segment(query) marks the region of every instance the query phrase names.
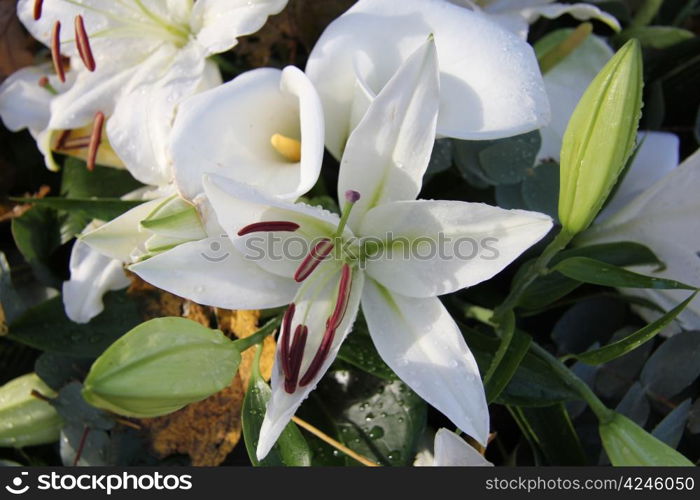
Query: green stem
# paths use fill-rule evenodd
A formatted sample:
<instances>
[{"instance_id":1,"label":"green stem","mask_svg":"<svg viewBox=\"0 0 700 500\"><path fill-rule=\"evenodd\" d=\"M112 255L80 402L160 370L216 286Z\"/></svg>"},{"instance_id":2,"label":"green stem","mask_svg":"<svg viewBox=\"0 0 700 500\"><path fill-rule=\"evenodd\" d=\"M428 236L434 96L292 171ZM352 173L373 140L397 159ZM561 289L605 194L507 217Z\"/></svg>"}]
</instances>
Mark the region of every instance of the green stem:
<instances>
[{"instance_id":1,"label":"green stem","mask_svg":"<svg viewBox=\"0 0 700 500\"><path fill-rule=\"evenodd\" d=\"M580 395L583 400L585 400L600 422L602 424L606 423L612 416L613 411L609 410L586 383L578 377L560 361L545 349L533 342L531 348L534 354L544 361L560 376L564 383Z\"/></svg>"},{"instance_id":2,"label":"green stem","mask_svg":"<svg viewBox=\"0 0 700 500\"><path fill-rule=\"evenodd\" d=\"M234 347L240 352L242 352L249 348L262 342L264 338L273 333L281 324L281 316L277 316L269 321L255 333L247 337L239 339L233 342Z\"/></svg>"},{"instance_id":3,"label":"green stem","mask_svg":"<svg viewBox=\"0 0 700 500\"><path fill-rule=\"evenodd\" d=\"M493 322L497 323L501 323L505 315L516 307L520 298L527 288L541 275L546 274L548 264L557 253L566 247L574 235L563 229L549 244L535 262L517 280L513 285L509 294L501 305L494 310Z\"/></svg>"}]
</instances>

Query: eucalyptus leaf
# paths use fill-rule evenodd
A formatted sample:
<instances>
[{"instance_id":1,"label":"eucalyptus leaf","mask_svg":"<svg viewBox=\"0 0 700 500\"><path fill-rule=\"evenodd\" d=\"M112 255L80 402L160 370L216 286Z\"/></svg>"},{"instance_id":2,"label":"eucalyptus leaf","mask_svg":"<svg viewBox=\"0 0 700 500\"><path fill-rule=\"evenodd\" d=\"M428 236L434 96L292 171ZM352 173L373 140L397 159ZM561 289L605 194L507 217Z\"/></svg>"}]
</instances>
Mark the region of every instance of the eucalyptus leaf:
<instances>
[{"instance_id":1,"label":"eucalyptus leaf","mask_svg":"<svg viewBox=\"0 0 700 500\"><path fill-rule=\"evenodd\" d=\"M649 417L651 410L650 404L645 392L640 384L636 381L630 388L614 410L623 415L624 415L641 427L645 425Z\"/></svg>"},{"instance_id":2,"label":"eucalyptus leaf","mask_svg":"<svg viewBox=\"0 0 700 500\"><path fill-rule=\"evenodd\" d=\"M698 360L700 356L700 331L683 331L671 337L664 342L660 346L651 356L641 372L640 380L648 393L668 399L677 395L697 379L700 374L700 364Z\"/></svg>"},{"instance_id":3,"label":"eucalyptus leaf","mask_svg":"<svg viewBox=\"0 0 700 500\"><path fill-rule=\"evenodd\" d=\"M586 350L596 342L605 343L618 330L626 324L627 308L624 302L611 297L593 297L577 301L574 305L562 314L554 326L551 337L557 345L561 353L581 352ZM590 321L590 318L596 318L595 322Z\"/></svg>"},{"instance_id":4,"label":"eucalyptus leaf","mask_svg":"<svg viewBox=\"0 0 700 500\"><path fill-rule=\"evenodd\" d=\"M554 220L558 220L558 203L560 179L559 168L558 164L551 162L542 163L527 171L521 186L522 197L525 203L525 208L550 215Z\"/></svg>"},{"instance_id":5,"label":"eucalyptus leaf","mask_svg":"<svg viewBox=\"0 0 700 500\"><path fill-rule=\"evenodd\" d=\"M113 417L109 414L86 403L81 393L83 387L80 382L74 381L62 388L56 397L49 402L57 411L64 421L70 424L75 424L79 426L86 426L93 430L109 430L113 428L115 424Z\"/></svg>"},{"instance_id":6,"label":"eucalyptus leaf","mask_svg":"<svg viewBox=\"0 0 700 500\"><path fill-rule=\"evenodd\" d=\"M678 445L683 435L684 430L690 414L691 404L691 399L686 399L665 416L662 421L658 423L652 432L653 436L675 449Z\"/></svg>"},{"instance_id":7,"label":"eucalyptus leaf","mask_svg":"<svg viewBox=\"0 0 700 500\"><path fill-rule=\"evenodd\" d=\"M65 466L71 466L75 465L84 466L103 466L112 465L111 460L111 444L109 436L105 431L97 429L91 429L80 424L74 423L70 423L62 428L60 439L60 452L62 461ZM80 452L79 458L76 464L76 458Z\"/></svg>"},{"instance_id":8,"label":"eucalyptus leaf","mask_svg":"<svg viewBox=\"0 0 700 500\"><path fill-rule=\"evenodd\" d=\"M80 380L88 370L93 359L89 358L79 358L58 353L50 352L44 352L36 359L34 367L36 373L44 382L54 390L58 391L71 380Z\"/></svg>"},{"instance_id":9,"label":"eucalyptus leaf","mask_svg":"<svg viewBox=\"0 0 700 500\"><path fill-rule=\"evenodd\" d=\"M126 200L122 200L118 198L73 198L51 197L46 197L42 198L11 198L15 201L32 204L38 206L50 208L59 211L78 214L83 216L87 219L100 219L98 220L108 221L121 215L127 211L142 203L142 201Z\"/></svg>"},{"instance_id":10,"label":"eucalyptus leaf","mask_svg":"<svg viewBox=\"0 0 700 500\"><path fill-rule=\"evenodd\" d=\"M16 245L22 255L32 268L37 279L47 286L60 289L61 280L51 268L50 259L53 253L62 244L59 221L56 212L46 207L35 206L19 217L12 219L11 230Z\"/></svg>"}]
</instances>

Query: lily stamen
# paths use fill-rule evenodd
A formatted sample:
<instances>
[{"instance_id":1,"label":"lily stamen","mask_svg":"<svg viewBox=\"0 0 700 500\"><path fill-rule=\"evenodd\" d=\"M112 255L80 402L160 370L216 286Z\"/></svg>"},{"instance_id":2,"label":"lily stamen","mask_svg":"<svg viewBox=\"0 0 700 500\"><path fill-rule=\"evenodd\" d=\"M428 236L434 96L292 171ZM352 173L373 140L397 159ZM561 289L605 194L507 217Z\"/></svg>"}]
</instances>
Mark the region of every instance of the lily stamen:
<instances>
[{"instance_id":1,"label":"lily stamen","mask_svg":"<svg viewBox=\"0 0 700 500\"><path fill-rule=\"evenodd\" d=\"M105 116L100 110L95 115L92 132L88 146L87 163L87 169L90 171L94 170L98 149L100 145Z\"/></svg>"},{"instance_id":2,"label":"lily stamen","mask_svg":"<svg viewBox=\"0 0 700 500\"><path fill-rule=\"evenodd\" d=\"M308 367L305 373L300 380L298 385L302 387L311 382L320 370L323 363L327 358L330 352L336 331L343 319L346 311L349 300L351 285L351 269L348 264L344 264L341 273L341 278L339 283L338 294L334 310L326 324L326 329L318 349L314 357Z\"/></svg>"},{"instance_id":3,"label":"lily stamen","mask_svg":"<svg viewBox=\"0 0 700 500\"><path fill-rule=\"evenodd\" d=\"M60 37L61 25L60 21L56 21L53 27L51 42L51 52L54 69L61 82L66 82L65 73L62 62L62 57L60 51Z\"/></svg>"},{"instance_id":4,"label":"lily stamen","mask_svg":"<svg viewBox=\"0 0 700 500\"><path fill-rule=\"evenodd\" d=\"M300 227L299 224L289 221L265 221L261 222L253 223L244 227L238 231L237 236L243 236L255 232L273 232L277 231L288 232L294 232Z\"/></svg>"},{"instance_id":5,"label":"lily stamen","mask_svg":"<svg viewBox=\"0 0 700 500\"><path fill-rule=\"evenodd\" d=\"M41 17L43 4L43 0L35 0L33 8L33 16L34 20L39 20Z\"/></svg>"},{"instance_id":6,"label":"lily stamen","mask_svg":"<svg viewBox=\"0 0 700 500\"><path fill-rule=\"evenodd\" d=\"M308 327L304 325L298 325L295 330L294 337L290 351L288 361L289 373L285 375L285 391L291 394L296 390L299 373L308 334Z\"/></svg>"},{"instance_id":7,"label":"lily stamen","mask_svg":"<svg viewBox=\"0 0 700 500\"><path fill-rule=\"evenodd\" d=\"M69 139L62 142L60 149L63 150L76 150L88 148L90 145L90 137L80 137L78 138Z\"/></svg>"},{"instance_id":8,"label":"lily stamen","mask_svg":"<svg viewBox=\"0 0 700 500\"><path fill-rule=\"evenodd\" d=\"M331 252L335 246L332 240L325 238L315 244L315 245L301 263L294 274L294 280L297 282L301 282L305 280Z\"/></svg>"},{"instance_id":9,"label":"lily stamen","mask_svg":"<svg viewBox=\"0 0 700 500\"><path fill-rule=\"evenodd\" d=\"M95 70L96 66L95 60L91 48L89 38L86 31L82 15L77 15L75 18L75 36L77 48L80 56L86 68L91 72Z\"/></svg>"},{"instance_id":10,"label":"lily stamen","mask_svg":"<svg viewBox=\"0 0 700 500\"><path fill-rule=\"evenodd\" d=\"M295 311L295 304L291 303L284 314L281 327L281 332L279 340L280 348L280 361L285 378L288 378L290 373L289 364L289 359L290 345L289 347L291 332L291 324Z\"/></svg>"}]
</instances>

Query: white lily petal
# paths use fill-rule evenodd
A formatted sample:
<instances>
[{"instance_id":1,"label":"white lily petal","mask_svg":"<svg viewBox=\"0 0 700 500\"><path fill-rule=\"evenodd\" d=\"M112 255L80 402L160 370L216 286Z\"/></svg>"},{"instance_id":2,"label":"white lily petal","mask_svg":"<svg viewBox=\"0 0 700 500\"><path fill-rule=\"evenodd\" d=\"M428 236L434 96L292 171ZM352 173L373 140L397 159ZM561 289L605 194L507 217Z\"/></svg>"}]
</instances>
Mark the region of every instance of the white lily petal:
<instances>
[{"instance_id":1,"label":"white lily petal","mask_svg":"<svg viewBox=\"0 0 700 500\"><path fill-rule=\"evenodd\" d=\"M366 260L366 269L368 274L392 291L411 297L429 297L453 292L489 279L501 271L527 249L546 235L552 226L552 219L543 214L521 210L508 210L479 203L435 200L417 200L391 203L374 208L368 212L359 229L360 236L375 238L385 242L385 251Z\"/></svg>"},{"instance_id":2,"label":"white lily petal","mask_svg":"<svg viewBox=\"0 0 700 500\"><path fill-rule=\"evenodd\" d=\"M598 216L598 220L603 220L617 212L638 195L671 172L679 164L679 138L675 134L659 132L640 132L638 135L639 147L631 164L624 178L612 197Z\"/></svg>"},{"instance_id":3,"label":"white lily petal","mask_svg":"<svg viewBox=\"0 0 700 500\"><path fill-rule=\"evenodd\" d=\"M700 149L668 174L615 213L611 214L602 222L595 224L577 239L577 244L589 244L620 241L635 241L650 247L667 267L658 273L653 266L636 266L631 269L644 274L677 280L700 287L700 232L692 229L697 226L697 214L700 210L700 202L697 193L700 189ZM668 310L687 297L688 292L679 290L650 290L646 295ZM695 301L679 315L679 322L689 329L700 329L700 305ZM648 313L648 318L656 317L654 313ZM625 289L625 293L637 293Z\"/></svg>"},{"instance_id":4,"label":"white lily petal","mask_svg":"<svg viewBox=\"0 0 700 500\"><path fill-rule=\"evenodd\" d=\"M459 428L485 446L487 442L489 427L489 416L484 390L477 364L458 327L438 298L415 299L393 293L367 277L362 298L362 308L374 343L383 360L421 397L445 415Z\"/></svg>"},{"instance_id":5,"label":"white lily petal","mask_svg":"<svg viewBox=\"0 0 700 500\"><path fill-rule=\"evenodd\" d=\"M71 85L74 75L71 71L67 73L67 82L62 84L57 77L51 75L52 71L51 67L46 65L25 67L11 74L0 86L0 117L7 128L12 131L18 131L25 128L33 130L42 130L47 128L50 117L50 104L54 96L51 92L39 86L38 82L41 77L48 76L50 84L60 93Z\"/></svg>"},{"instance_id":6,"label":"white lily petal","mask_svg":"<svg viewBox=\"0 0 700 500\"><path fill-rule=\"evenodd\" d=\"M620 31L621 27L616 18L593 5L585 3L570 4L552 3L551 4L534 6L522 9L521 12L523 16L530 24L536 21L539 17L545 17L549 19L555 19L565 14L569 14L577 20L584 21L592 19L596 19L603 22L616 31Z\"/></svg>"},{"instance_id":7,"label":"white lily petal","mask_svg":"<svg viewBox=\"0 0 700 500\"><path fill-rule=\"evenodd\" d=\"M487 460L475 449L463 439L454 433L444 428L442 428L437 431L435 438L434 451L434 466L493 466L493 464Z\"/></svg>"},{"instance_id":8,"label":"white lily petal","mask_svg":"<svg viewBox=\"0 0 700 500\"><path fill-rule=\"evenodd\" d=\"M120 216L106 223L91 231L81 235L80 240L102 254L122 262L130 262L134 249L142 248L146 240L152 235L147 231L141 230L139 223L144 219L165 200L158 198L141 204L131 209Z\"/></svg>"},{"instance_id":9,"label":"white lily petal","mask_svg":"<svg viewBox=\"0 0 700 500\"><path fill-rule=\"evenodd\" d=\"M329 354L314 377L304 387L299 387L291 394L286 392L284 386L284 376L279 359L279 344L271 381L272 396L268 404L261 430L256 454L259 460L266 456L302 402L316 386L336 357L342 343L350 331L358 310L364 282L363 272L355 270L353 274L351 291L345 315L335 334ZM291 331L294 332L296 325L300 324L299 318L304 318L304 323L308 328L308 335L298 379L305 374L322 340L326 322L333 310L338 287L339 271L340 267L338 263L329 261L320 265L301 287L294 301L296 309Z\"/></svg>"},{"instance_id":10,"label":"white lily petal","mask_svg":"<svg viewBox=\"0 0 700 500\"><path fill-rule=\"evenodd\" d=\"M307 77L297 68L289 66L282 70L263 68L246 72L226 84L192 97L180 106L173 130L171 146L175 177L180 192L187 198L191 199L201 192L202 173L215 173L253 186L271 195L295 199L313 187L319 175L323 157L323 114L319 97ZM275 133L301 141L301 161L288 160L272 147L271 138Z\"/></svg>"},{"instance_id":11,"label":"white lily petal","mask_svg":"<svg viewBox=\"0 0 700 500\"><path fill-rule=\"evenodd\" d=\"M196 39L198 43L205 47L210 55L226 51L236 45L238 37L255 33L264 25L268 17L280 13L287 4L287 0L196 0L192 13L191 28L196 34Z\"/></svg>"},{"instance_id":12,"label":"white lily petal","mask_svg":"<svg viewBox=\"0 0 700 500\"><path fill-rule=\"evenodd\" d=\"M201 48L194 44L189 44L181 49L165 46L152 56L137 72L124 90L106 128L111 146L135 178L146 184L159 185L168 183L172 177L167 151L171 129L178 103L200 89L205 71L205 58ZM133 114L138 109L138 120Z\"/></svg>"},{"instance_id":13,"label":"white lily petal","mask_svg":"<svg viewBox=\"0 0 700 500\"><path fill-rule=\"evenodd\" d=\"M439 100L438 68L435 43L429 39L405 62L373 101L363 119L350 136L341 163L338 185L338 199L343 201L346 190L354 190L361 193L361 198L355 203L348 222L351 228L357 227L367 211L373 207L396 200L414 199L420 191L423 175L427 167L434 142Z\"/></svg>"},{"instance_id":14,"label":"white lily petal","mask_svg":"<svg viewBox=\"0 0 700 500\"><path fill-rule=\"evenodd\" d=\"M400 66L430 34L434 35L438 53L441 83L441 104L437 131L439 135L467 139L494 139L518 134L539 128L548 120L549 109L536 59L530 46L509 31L492 21L488 15L455 5L445 0L361 0L328 26L312 51L306 70L321 96L326 114L326 145L333 155L340 157L346 140L354 125L350 119L356 78L355 71L357 54L364 54L373 63L364 78L377 94Z\"/></svg>"},{"instance_id":15,"label":"white lily petal","mask_svg":"<svg viewBox=\"0 0 700 500\"><path fill-rule=\"evenodd\" d=\"M62 289L63 301L66 314L72 321L79 323L86 323L103 311L104 307L102 298L107 291L120 289L129 285L129 280L125 273L121 262L101 254L80 240L76 240L72 249L70 260L70 280L64 282Z\"/></svg>"},{"instance_id":16,"label":"white lily petal","mask_svg":"<svg viewBox=\"0 0 700 500\"><path fill-rule=\"evenodd\" d=\"M207 174L203 181L205 192L216 214L219 223L229 236L238 250L249 260L256 263L267 271L286 277L292 277L299 265L309 252L313 244L323 238L331 237L335 233L339 220L338 216L318 207L313 207L299 203L295 204L265 195L254 188L214 174ZM285 221L297 223L300 227L295 232L256 232L243 236L236 235L244 226L263 221Z\"/></svg>"},{"instance_id":17,"label":"white lily petal","mask_svg":"<svg viewBox=\"0 0 700 500\"><path fill-rule=\"evenodd\" d=\"M150 284L174 294L204 305L232 309L261 309L281 306L289 303L294 296L298 285L291 279L283 278L267 272L245 259L231 244L224 234L178 245L174 248L133 265L128 268Z\"/></svg>"},{"instance_id":18,"label":"white lily petal","mask_svg":"<svg viewBox=\"0 0 700 500\"><path fill-rule=\"evenodd\" d=\"M569 120L577 104L588 86L598 73L612 56L613 51L602 38L595 36L589 36L581 45L544 75L545 86L552 110L551 122L540 130L542 142L537 161L551 159L559 161L562 139ZM568 32L557 32L542 39L537 45L537 51L543 53L553 48L567 36Z\"/></svg>"}]
</instances>

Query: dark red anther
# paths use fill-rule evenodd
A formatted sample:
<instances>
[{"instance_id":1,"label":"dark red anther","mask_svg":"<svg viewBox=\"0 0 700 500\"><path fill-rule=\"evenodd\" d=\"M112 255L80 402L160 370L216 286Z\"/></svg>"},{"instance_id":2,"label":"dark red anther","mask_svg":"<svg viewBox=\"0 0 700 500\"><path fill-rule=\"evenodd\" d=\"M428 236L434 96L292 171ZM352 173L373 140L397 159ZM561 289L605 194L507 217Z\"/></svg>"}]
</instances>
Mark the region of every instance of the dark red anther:
<instances>
[{"instance_id":1,"label":"dark red anther","mask_svg":"<svg viewBox=\"0 0 700 500\"><path fill-rule=\"evenodd\" d=\"M314 357L308 367L305 373L299 381L299 386L302 387L310 383L320 370L323 363L326 359L330 351L335 334L337 328L333 328L329 325L326 329L318 349Z\"/></svg>"},{"instance_id":2,"label":"dark red anther","mask_svg":"<svg viewBox=\"0 0 700 500\"><path fill-rule=\"evenodd\" d=\"M57 139L55 148L58 150L64 149L66 141L68 138L70 134L70 130L62 130L59 135Z\"/></svg>"},{"instance_id":3,"label":"dark red anther","mask_svg":"<svg viewBox=\"0 0 700 500\"><path fill-rule=\"evenodd\" d=\"M33 8L33 16L34 20L39 20L41 17L43 4L43 0L35 0Z\"/></svg>"},{"instance_id":4,"label":"dark red anther","mask_svg":"<svg viewBox=\"0 0 700 500\"><path fill-rule=\"evenodd\" d=\"M291 328L291 324L295 311L295 304L291 303L284 314L281 327L281 334L279 339L280 349L280 359L282 370L286 380L290 375L289 360Z\"/></svg>"},{"instance_id":5,"label":"dark red anther","mask_svg":"<svg viewBox=\"0 0 700 500\"><path fill-rule=\"evenodd\" d=\"M95 60L91 48L89 38L86 31L83 18L81 15L76 15L74 24L76 44L80 56L86 68L91 72L95 70L96 66Z\"/></svg>"},{"instance_id":6,"label":"dark red anther","mask_svg":"<svg viewBox=\"0 0 700 500\"><path fill-rule=\"evenodd\" d=\"M51 46L51 50L52 60L56 74L57 74L61 82L65 82L65 74L62 62L62 59L60 51L60 37L61 25L60 21L56 21L54 25L52 33Z\"/></svg>"},{"instance_id":7,"label":"dark red anther","mask_svg":"<svg viewBox=\"0 0 700 500\"><path fill-rule=\"evenodd\" d=\"M352 272L350 267L348 264L344 264L341 271L341 276L338 289L338 295L333 312L329 318L326 326L334 329L338 328L344 317L346 312L350 296Z\"/></svg>"},{"instance_id":8,"label":"dark red anther","mask_svg":"<svg viewBox=\"0 0 700 500\"><path fill-rule=\"evenodd\" d=\"M299 373L303 357L304 350L308 334L308 328L304 325L298 325L295 330L294 337L291 347L288 363L290 372L288 377L285 377L285 391L291 394L296 390Z\"/></svg>"},{"instance_id":9,"label":"dark red anther","mask_svg":"<svg viewBox=\"0 0 700 500\"><path fill-rule=\"evenodd\" d=\"M275 231L290 232L296 231L300 226L296 223L288 221L266 221L249 224L238 231L237 236L243 236L255 232L271 232Z\"/></svg>"},{"instance_id":10,"label":"dark red anther","mask_svg":"<svg viewBox=\"0 0 700 500\"><path fill-rule=\"evenodd\" d=\"M90 171L94 170L98 149L100 145L105 116L100 110L95 115L93 123L93 127L88 148L87 160L87 169Z\"/></svg>"},{"instance_id":11,"label":"dark red anther","mask_svg":"<svg viewBox=\"0 0 700 500\"><path fill-rule=\"evenodd\" d=\"M334 247L333 243L329 238L324 238L315 245L301 263L295 272L294 277L295 281L300 282L304 281L332 251Z\"/></svg>"}]
</instances>

